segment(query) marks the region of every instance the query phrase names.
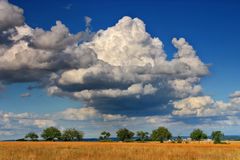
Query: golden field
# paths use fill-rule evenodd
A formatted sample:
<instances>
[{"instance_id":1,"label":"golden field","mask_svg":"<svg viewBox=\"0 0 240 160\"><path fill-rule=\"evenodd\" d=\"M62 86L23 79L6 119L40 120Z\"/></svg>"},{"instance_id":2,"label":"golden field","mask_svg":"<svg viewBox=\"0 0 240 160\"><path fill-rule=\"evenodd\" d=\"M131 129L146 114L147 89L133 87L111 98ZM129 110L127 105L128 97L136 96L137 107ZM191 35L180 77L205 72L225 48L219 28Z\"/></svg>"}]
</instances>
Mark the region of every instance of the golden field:
<instances>
[{"instance_id":1,"label":"golden field","mask_svg":"<svg viewBox=\"0 0 240 160\"><path fill-rule=\"evenodd\" d=\"M0 142L0 160L240 160L240 143L222 144L217 145L211 144L194 143L184 144L176 144L166 143L162 144L158 142L137 143L137 142L128 143L114 142Z\"/></svg>"}]
</instances>

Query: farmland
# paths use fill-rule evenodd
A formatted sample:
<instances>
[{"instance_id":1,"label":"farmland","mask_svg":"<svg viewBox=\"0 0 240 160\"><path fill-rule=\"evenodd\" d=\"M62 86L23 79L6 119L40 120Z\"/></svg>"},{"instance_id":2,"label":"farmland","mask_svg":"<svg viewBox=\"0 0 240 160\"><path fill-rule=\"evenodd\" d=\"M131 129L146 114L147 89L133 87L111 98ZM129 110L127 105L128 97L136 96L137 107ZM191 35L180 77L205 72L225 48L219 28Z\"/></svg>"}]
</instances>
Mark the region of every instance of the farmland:
<instances>
[{"instance_id":1,"label":"farmland","mask_svg":"<svg viewBox=\"0 0 240 160\"><path fill-rule=\"evenodd\" d=\"M0 142L0 160L240 160L240 143L221 144L193 143L185 144L167 143L151 142L143 143L133 142L129 143L115 142Z\"/></svg>"}]
</instances>

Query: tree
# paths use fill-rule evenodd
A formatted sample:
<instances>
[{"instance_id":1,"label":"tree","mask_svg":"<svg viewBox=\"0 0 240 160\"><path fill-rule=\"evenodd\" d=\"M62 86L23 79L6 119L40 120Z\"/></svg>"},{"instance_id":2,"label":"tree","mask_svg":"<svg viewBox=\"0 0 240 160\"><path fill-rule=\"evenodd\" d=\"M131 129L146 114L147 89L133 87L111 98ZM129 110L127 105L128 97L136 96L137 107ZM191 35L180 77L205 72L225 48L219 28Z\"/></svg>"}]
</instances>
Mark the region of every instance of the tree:
<instances>
[{"instance_id":1,"label":"tree","mask_svg":"<svg viewBox=\"0 0 240 160\"><path fill-rule=\"evenodd\" d=\"M140 141L144 142L144 141L148 139L148 134L150 133L142 131L138 131L137 134L138 137Z\"/></svg>"},{"instance_id":2,"label":"tree","mask_svg":"<svg viewBox=\"0 0 240 160\"><path fill-rule=\"evenodd\" d=\"M224 134L220 131L213 131L211 136L215 144L217 144L221 143L222 139L224 138Z\"/></svg>"},{"instance_id":3,"label":"tree","mask_svg":"<svg viewBox=\"0 0 240 160\"><path fill-rule=\"evenodd\" d=\"M151 137L153 139L151 140L160 141L162 144L164 140L169 140L172 136L171 132L166 128L164 127L160 127L157 129L152 131Z\"/></svg>"},{"instance_id":4,"label":"tree","mask_svg":"<svg viewBox=\"0 0 240 160\"><path fill-rule=\"evenodd\" d=\"M125 128L121 129L120 129L116 132L117 136L120 141L124 141L131 140L131 139L134 135L134 133Z\"/></svg>"},{"instance_id":5,"label":"tree","mask_svg":"<svg viewBox=\"0 0 240 160\"><path fill-rule=\"evenodd\" d=\"M51 127L44 129L41 135L45 140L50 141L59 140L61 138L61 134L60 130L54 127Z\"/></svg>"},{"instance_id":6,"label":"tree","mask_svg":"<svg viewBox=\"0 0 240 160\"><path fill-rule=\"evenodd\" d=\"M33 141L36 141L38 139L38 135L34 132L30 132L24 136L26 137L24 138L29 139Z\"/></svg>"},{"instance_id":7,"label":"tree","mask_svg":"<svg viewBox=\"0 0 240 160\"><path fill-rule=\"evenodd\" d=\"M190 138L193 140L199 141L203 139L207 139L207 135L200 129L194 129L190 135Z\"/></svg>"},{"instance_id":8,"label":"tree","mask_svg":"<svg viewBox=\"0 0 240 160\"><path fill-rule=\"evenodd\" d=\"M62 140L67 141L78 141L82 140L83 136L83 132L79 131L74 128L70 128L72 129L67 129L63 131L62 138Z\"/></svg>"},{"instance_id":9,"label":"tree","mask_svg":"<svg viewBox=\"0 0 240 160\"><path fill-rule=\"evenodd\" d=\"M106 131L102 131L104 132L101 132L101 134L99 138L100 140L104 140L105 141L110 139L108 138L112 135L108 132Z\"/></svg>"}]
</instances>

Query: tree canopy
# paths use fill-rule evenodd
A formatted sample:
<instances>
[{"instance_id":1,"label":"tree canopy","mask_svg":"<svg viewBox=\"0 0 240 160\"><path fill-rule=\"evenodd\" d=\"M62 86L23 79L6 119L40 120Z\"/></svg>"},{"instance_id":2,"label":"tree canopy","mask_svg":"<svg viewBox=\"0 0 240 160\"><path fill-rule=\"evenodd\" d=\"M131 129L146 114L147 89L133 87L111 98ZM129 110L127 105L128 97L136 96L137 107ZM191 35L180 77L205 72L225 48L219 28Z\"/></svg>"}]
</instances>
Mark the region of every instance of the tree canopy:
<instances>
[{"instance_id":1,"label":"tree canopy","mask_svg":"<svg viewBox=\"0 0 240 160\"><path fill-rule=\"evenodd\" d=\"M54 127L51 127L44 129L41 135L42 137L43 138L48 141L60 140L59 139L61 138L61 134L60 130Z\"/></svg>"},{"instance_id":2,"label":"tree canopy","mask_svg":"<svg viewBox=\"0 0 240 160\"><path fill-rule=\"evenodd\" d=\"M134 132L127 130L129 129L124 128L123 129L119 129L116 133L118 138L120 141L124 141L131 140L131 139L134 135Z\"/></svg>"},{"instance_id":3,"label":"tree canopy","mask_svg":"<svg viewBox=\"0 0 240 160\"><path fill-rule=\"evenodd\" d=\"M24 138L29 139L33 141L36 141L38 139L38 135L34 132L30 132L24 136L26 137Z\"/></svg>"},{"instance_id":4,"label":"tree canopy","mask_svg":"<svg viewBox=\"0 0 240 160\"><path fill-rule=\"evenodd\" d=\"M224 134L220 131L213 131L211 136L215 144L217 144L221 143L222 139L224 138Z\"/></svg>"},{"instance_id":5,"label":"tree canopy","mask_svg":"<svg viewBox=\"0 0 240 160\"><path fill-rule=\"evenodd\" d=\"M190 135L190 138L193 140L199 141L203 139L207 139L207 135L200 129L194 129Z\"/></svg>"},{"instance_id":6,"label":"tree canopy","mask_svg":"<svg viewBox=\"0 0 240 160\"><path fill-rule=\"evenodd\" d=\"M138 131L137 134L138 139L143 142L148 139L148 137L149 133L147 132L142 131Z\"/></svg>"},{"instance_id":7,"label":"tree canopy","mask_svg":"<svg viewBox=\"0 0 240 160\"><path fill-rule=\"evenodd\" d=\"M171 138L172 136L171 132L166 128L164 127L160 127L157 129L153 130L151 136L152 140L159 141L162 143L164 140L167 140Z\"/></svg>"},{"instance_id":8,"label":"tree canopy","mask_svg":"<svg viewBox=\"0 0 240 160\"><path fill-rule=\"evenodd\" d=\"M83 136L83 132L79 131L74 128L72 128L64 130L62 136L62 140L67 141L78 141L82 140Z\"/></svg>"},{"instance_id":9,"label":"tree canopy","mask_svg":"<svg viewBox=\"0 0 240 160\"><path fill-rule=\"evenodd\" d=\"M110 132L104 131L102 132L101 133L101 134L99 138L101 140L109 140L110 136L111 136Z\"/></svg>"}]
</instances>

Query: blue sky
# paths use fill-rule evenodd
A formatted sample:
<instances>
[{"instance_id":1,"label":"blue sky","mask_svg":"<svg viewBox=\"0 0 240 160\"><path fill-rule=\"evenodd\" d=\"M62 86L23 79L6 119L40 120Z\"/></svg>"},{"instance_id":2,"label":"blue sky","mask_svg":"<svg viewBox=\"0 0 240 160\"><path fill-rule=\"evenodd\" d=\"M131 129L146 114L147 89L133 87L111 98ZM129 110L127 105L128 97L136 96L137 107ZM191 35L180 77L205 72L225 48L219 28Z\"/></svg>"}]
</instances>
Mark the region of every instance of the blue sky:
<instances>
[{"instance_id":1,"label":"blue sky","mask_svg":"<svg viewBox=\"0 0 240 160\"><path fill-rule=\"evenodd\" d=\"M68 78L64 83L54 84L62 89L62 93L49 94L48 89L53 86L48 80L28 80L24 83L15 79L11 81L4 76L0 76L0 81L4 88L0 93L0 114L14 114L8 128L2 118L0 139L20 137L24 134L24 129L39 131L43 125L32 126L20 121L17 114L26 113L34 114L33 119L47 120L44 123L54 124L61 128L75 127L83 130L91 137L99 136L95 133L105 129L115 132L113 130L124 126L138 130L137 123L142 124L145 120L151 122L145 129L151 131L155 126L166 125L171 128L175 135L181 134L186 135L195 127L205 128L210 120L213 125L221 124L222 130L229 134L240 134L238 119L240 114L237 108L240 104L238 100L240 76L239 71L240 65L239 61L240 57L239 51L240 23L239 19L240 13L240 4L237 0L225 1L196 1L184 0L180 1L174 0L169 1L165 0L157 1L152 0L114 1L96 1L92 0L86 1L66 0L40 1L34 0L30 2L15 0L9 0L9 5L13 4L24 10L24 21L11 27L8 23L0 32L27 24L31 29L42 28L43 32L48 32L58 19L67 27L72 35L77 35L80 31L84 32L86 27L84 17L89 16L91 20L90 30L92 34L86 33L88 40L84 39L82 43L89 41L96 44L100 44L104 42L92 39L102 28L105 32L108 27L117 26L118 21L125 16L131 17L131 23L141 26L135 17L139 18L146 26L146 31L152 38L157 36L163 44L162 50L166 53L168 62L174 58L174 54L178 51L172 43L172 38L185 38L185 42L191 45L199 58L200 67L208 67L208 72L199 71L199 75L195 73L183 80L187 82L189 77L200 79L189 82L192 88L183 96L172 96L167 86L167 90L160 89L149 95L142 93L135 98L131 96L114 98L98 97L88 100L71 95L72 91L83 91L78 88L85 87L89 89L89 85L83 86L70 83ZM37 42L36 38L40 34L37 30L30 37L34 40L27 42L33 49L60 54L58 44L54 44L50 50L43 42ZM200 110L193 110L194 106L189 98L197 98L201 101L206 101ZM106 89L113 89L117 88L121 90L128 88L133 84L119 82ZM102 81L97 78L97 82L91 83L94 93L106 84L101 83ZM61 77L63 73L80 67L74 67L51 72L55 73ZM162 78L148 82L153 88L162 82ZM89 118L94 113L101 117L102 123L97 125L98 120ZM20 41L15 41L9 46L3 36L2 44L6 45L8 49ZM174 128L179 124L185 124L187 129ZM230 107L223 110L218 101L223 101L224 105ZM11 69L2 70L0 65L0 74L6 74L6 70L11 73ZM114 34L113 30L106 33L105 39ZM184 108L183 102L187 102L193 108ZM201 86L201 90L196 93L194 86ZM48 79L50 74L41 74L42 78ZM214 110L207 114L203 110L209 108ZM174 113L174 108L181 109L182 112ZM141 81L142 86L147 85L148 81ZM16 70L19 74L23 73L21 68ZM41 86L29 90L29 86ZM117 117L112 121L105 117ZM111 60L103 59L112 66ZM170 77L179 81L175 74ZM190 115L184 109L193 111ZM189 124L189 120L196 123L195 125ZM156 96L164 92L166 96ZM72 115L74 111L80 116ZM214 127L205 131L209 133ZM66 44L66 48L74 44ZM84 115L87 111L92 114ZM30 96L23 96L26 92ZM153 97L152 103L148 101ZM149 42L149 46L155 45ZM67 50L61 50L64 54ZM113 82L110 77L109 83ZM222 115L223 111L228 114ZM121 40L121 35L116 34L120 38ZM122 87L115 87L116 84ZM139 109L136 105L142 106ZM110 44L110 40L105 40ZM103 68L108 66L103 64ZM15 134L18 130L20 134ZM72 111L67 109L76 109ZM164 110L167 105L168 109Z\"/></svg>"}]
</instances>

